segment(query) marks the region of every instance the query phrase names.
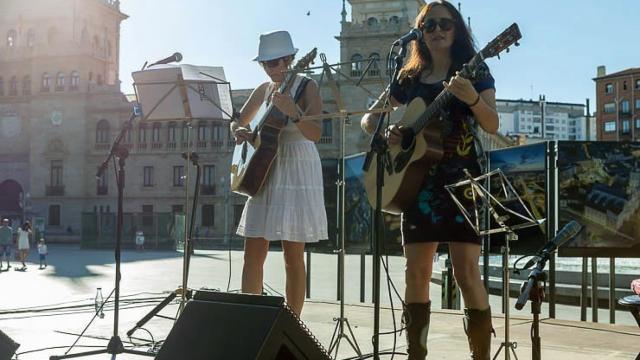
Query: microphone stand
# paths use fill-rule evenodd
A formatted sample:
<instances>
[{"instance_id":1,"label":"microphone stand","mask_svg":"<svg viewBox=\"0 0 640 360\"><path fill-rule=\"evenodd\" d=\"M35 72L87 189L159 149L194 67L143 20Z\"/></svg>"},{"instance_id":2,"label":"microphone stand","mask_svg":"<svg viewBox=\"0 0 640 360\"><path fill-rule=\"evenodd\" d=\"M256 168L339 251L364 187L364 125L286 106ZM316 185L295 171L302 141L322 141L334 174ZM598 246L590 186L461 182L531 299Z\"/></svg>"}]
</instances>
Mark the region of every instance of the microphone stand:
<instances>
[{"instance_id":1,"label":"microphone stand","mask_svg":"<svg viewBox=\"0 0 640 360\"><path fill-rule=\"evenodd\" d=\"M546 273L544 271L546 264L550 257L550 253L545 253L538 261L535 267L530 271L527 282L523 282L518 299L515 306L516 310L520 310L525 306L527 301L531 299L531 312L533 315L533 321L531 327L532 353L532 360L541 360L541 339L539 333L539 325L542 301L544 300L545 296Z\"/></svg>"},{"instance_id":2,"label":"microphone stand","mask_svg":"<svg viewBox=\"0 0 640 360\"><path fill-rule=\"evenodd\" d=\"M371 137L370 148L366 155L363 167L364 172L368 172L375 154L376 164L376 204L374 213L372 237L373 253L373 300L374 306L373 351L373 360L380 360L379 339L380 317L380 266L381 250L383 242L382 211L382 189L384 185L384 168L391 169L391 160L388 151L388 145L383 133L383 125L387 113L382 112L378 119L375 130ZM395 67L391 79L391 83L395 82L403 63L403 59L406 52L406 44L403 44L399 53L395 58ZM388 92L383 106L386 108L389 101L389 94Z\"/></svg>"},{"instance_id":3,"label":"microphone stand","mask_svg":"<svg viewBox=\"0 0 640 360\"><path fill-rule=\"evenodd\" d=\"M121 260L121 242L123 227L123 200L125 181L125 163L129 153L126 147L120 144L126 132L131 129L131 125L138 112L135 106L130 118L123 126L120 132L116 138L107 157L98 170L96 176L100 177L108 167L110 160L118 158L117 181L118 192L117 203L116 238L115 253L116 272L115 277L114 300L114 316L113 335L109 341L107 348L103 349L73 354L68 354L95 318L95 315L73 344L69 347L63 356L51 356L49 360L55 360L88 356L107 353L113 355L111 359L115 359L117 354L122 353L153 357L156 354L129 349L125 349L118 333L119 319L119 309L120 287L121 274L120 270Z\"/></svg>"}]
</instances>

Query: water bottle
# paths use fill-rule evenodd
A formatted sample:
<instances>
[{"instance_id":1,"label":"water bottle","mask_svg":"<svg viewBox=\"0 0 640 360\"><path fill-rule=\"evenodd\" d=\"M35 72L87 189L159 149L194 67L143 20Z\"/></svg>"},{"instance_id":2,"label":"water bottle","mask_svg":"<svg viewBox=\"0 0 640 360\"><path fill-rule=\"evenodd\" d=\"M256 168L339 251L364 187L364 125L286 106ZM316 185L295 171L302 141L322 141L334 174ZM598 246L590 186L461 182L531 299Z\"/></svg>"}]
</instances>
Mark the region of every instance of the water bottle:
<instances>
[{"instance_id":1,"label":"water bottle","mask_svg":"<svg viewBox=\"0 0 640 360\"><path fill-rule=\"evenodd\" d=\"M104 301L103 298L102 291L101 287L98 287L97 290L95 298L95 309L97 314L100 319L104 318L104 313L101 308Z\"/></svg>"}]
</instances>

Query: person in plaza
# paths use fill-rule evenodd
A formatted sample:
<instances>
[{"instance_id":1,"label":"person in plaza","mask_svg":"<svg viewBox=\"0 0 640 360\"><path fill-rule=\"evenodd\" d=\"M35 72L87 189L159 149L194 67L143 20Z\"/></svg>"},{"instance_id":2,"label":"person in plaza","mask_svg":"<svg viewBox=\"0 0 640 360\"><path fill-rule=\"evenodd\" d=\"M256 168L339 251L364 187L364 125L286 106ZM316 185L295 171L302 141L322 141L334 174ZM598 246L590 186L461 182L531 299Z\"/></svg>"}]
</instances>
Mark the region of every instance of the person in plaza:
<instances>
[{"instance_id":1,"label":"person in plaza","mask_svg":"<svg viewBox=\"0 0 640 360\"><path fill-rule=\"evenodd\" d=\"M10 220L5 218L2 222L0 226L0 272L2 267L2 257L6 258L7 265L7 269L11 268L10 261L11 252L11 248L13 240L13 230L10 226Z\"/></svg>"},{"instance_id":2,"label":"person in plaza","mask_svg":"<svg viewBox=\"0 0 640 360\"><path fill-rule=\"evenodd\" d=\"M135 240L136 250L139 251L144 251L144 242L145 240L143 231L136 231Z\"/></svg>"},{"instance_id":3,"label":"person in plaza","mask_svg":"<svg viewBox=\"0 0 640 360\"><path fill-rule=\"evenodd\" d=\"M409 359L424 359L427 354L427 338L430 320L430 298L429 285L432 274L432 260L440 242L448 243L455 278L461 290L465 305L463 326L468 338L472 359L489 359L492 328L491 315L487 292L482 283L478 266L481 240L466 221L443 186L463 180L465 167L474 177L482 174L479 158L482 154L477 143L476 131L478 126L488 133L496 133L498 126L498 116L496 111L494 79L489 75L474 83L460 76L459 71L476 53L473 40L459 11L449 2L443 0L428 3L421 10L415 20L415 26L422 30L423 38L412 42L408 56L399 74L398 80L390 86L390 103L394 108L420 97L429 105L444 88L456 97L444 112L446 127L443 136L444 157L440 162L425 169L426 176L419 194L411 206L403 211L401 227L406 264L405 317ZM390 125L385 134L389 144L398 144L402 138L401 127ZM370 134L374 131L379 115L369 114L363 117L361 124L364 130ZM372 107L382 106L386 91ZM467 207L473 201L467 196ZM484 69L488 75L488 68L483 64Z\"/></svg>"},{"instance_id":4,"label":"person in plaza","mask_svg":"<svg viewBox=\"0 0 640 360\"><path fill-rule=\"evenodd\" d=\"M31 224L27 221L17 230L18 238L18 244L19 260L23 267L19 270L26 270L27 267L25 262L28 256L30 247L29 238L32 233Z\"/></svg>"},{"instance_id":5,"label":"person in plaza","mask_svg":"<svg viewBox=\"0 0 640 360\"><path fill-rule=\"evenodd\" d=\"M37 249L38 250L39 258L39 265L40 265L39 269L43 269L47 267L47 264L46 257L48 254L48 248L45 242L45 238L40 238Z\"/></svg>"},{"instance_id":6,"label":"person in plaza","mask_svg":"<svg viewBox=\"0 0 640 360\"><path fill-rule=\"evenodd\" d=\"M281 131L277 156L270 170L267 180L258 194L247 199L236 234L245 236L244 261L242 276L242 292L260 294L263 288L263 267L268 251L270 241L281 241L284 255L286 278L286 301L295 313L300 314L303 306L306 283L304 256L304 244L328 238L327 221L324 200L321 162L315 144L321 137L321 124L316 121L300 121L301 115L320 115L322 106L318 85L312 80L297 74L294 83L281 94L277 91L293 61L297 51L294 47L289 33L285 31L276 31L260 35L258 54L255 59L262 67L270 81L264 82L255 89L230 126L238 145L251 138L252 132L247 127L263 103L271 103L289 118L287 124ZM296 93L301 94L297 103L293 99Z\"/></svg>"}]
</instances>

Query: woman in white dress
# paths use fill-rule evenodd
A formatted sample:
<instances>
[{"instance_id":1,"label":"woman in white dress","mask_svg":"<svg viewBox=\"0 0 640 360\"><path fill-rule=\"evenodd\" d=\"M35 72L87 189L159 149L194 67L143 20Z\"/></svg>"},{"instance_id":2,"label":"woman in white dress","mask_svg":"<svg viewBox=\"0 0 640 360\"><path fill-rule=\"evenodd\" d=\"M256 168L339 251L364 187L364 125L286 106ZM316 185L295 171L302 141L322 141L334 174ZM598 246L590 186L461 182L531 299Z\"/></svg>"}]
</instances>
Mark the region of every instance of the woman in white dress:
<instances>
[{"instance_id":1,"label":"woman in white dress","mask_svg":"<svg viewBox=\"0 0 640 360\"><path fill-rule=\"evenodd\" d=\"M286 301L293 311L300 315L303 306L306 283L304 256L304 244L328 238L326 213L324 202L321 162L315 144L321 137L321 123L314 121L299 121L301 116L321 114L322 103L317 84L312 80L298 76L289 90L282 94L276 91L286 76L284 72L289 68L297 51L293 46L289 33L283 30L260 35L259 54L253 61L259 61L271 81L263 83L255 89L231 125L231 130L239 144L251 137L251 129L246 128L264 102L270 102L289 118L288 124L281 132L277 157L260 192L246 202L238 228L237 234L245 237L244 262L242 277L242 293L261 294L263 287L263 267L270 241L282 241L286 274ZM301 96L296 104L293 99L299 87Z\"/></svg>"},{"instance_id":2,"label":"woman in white dress","mask_svg":"<svg viewBox=\"0 0 640 360\"><path fill-rule=\"evenodd\" d=\"M26 270L26 265L25 261L28 256L30 246L29 243L29 236L32 232L30 223L27 221L17 230L18 236L18 242L19 260L22 264L22 270Z\"/></svg>"}]
</instances>

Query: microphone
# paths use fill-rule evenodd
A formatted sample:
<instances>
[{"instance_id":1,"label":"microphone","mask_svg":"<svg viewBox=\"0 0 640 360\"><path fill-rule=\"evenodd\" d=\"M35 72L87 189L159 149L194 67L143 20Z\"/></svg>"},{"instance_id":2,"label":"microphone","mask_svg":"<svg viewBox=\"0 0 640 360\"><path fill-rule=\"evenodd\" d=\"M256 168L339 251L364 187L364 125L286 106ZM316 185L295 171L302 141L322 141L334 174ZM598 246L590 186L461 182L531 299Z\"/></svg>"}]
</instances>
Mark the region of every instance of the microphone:
<instances>
[{"instance_id":1,"label":"microphone","mask_svg":"<svg viewBox=\"0 0 640 360\"><path fill-rule=\"evenodd\" d=\"M182 56L181 53L177 52L172 55L163 59L160 60L148 66L151 66L163 64L167 64L173 62L179 62L182 60Z\"/></svg>"},{"instance_id":2,"label":"microphone","mask_svg":"<svg viewBox=\"0 0 640 360\"><path fill-rule=\"evenodd\" d=\"M527 262L523 268L524 269L530 268L532 266L536 263L538 259L548 259L550 254L554 251L559 247L574 237L582 230L582 226L578 222L574 220L565 225L550 242L549 242L538 252L536 256Z\"/></svg>"},{"instance_id":3,"label":"microphone","mask_svg":"<svg viewBox=\"0 0 640 360\"><path fill-rule=\"evenodd\" d=\"M405 35L398 39L399 40L394 41L393 46L405 46L410 42L414 40L418 40L419 41L423 38L423 34L421 30L417 28L414 28Z\"/></svg>"}]
</instances>

